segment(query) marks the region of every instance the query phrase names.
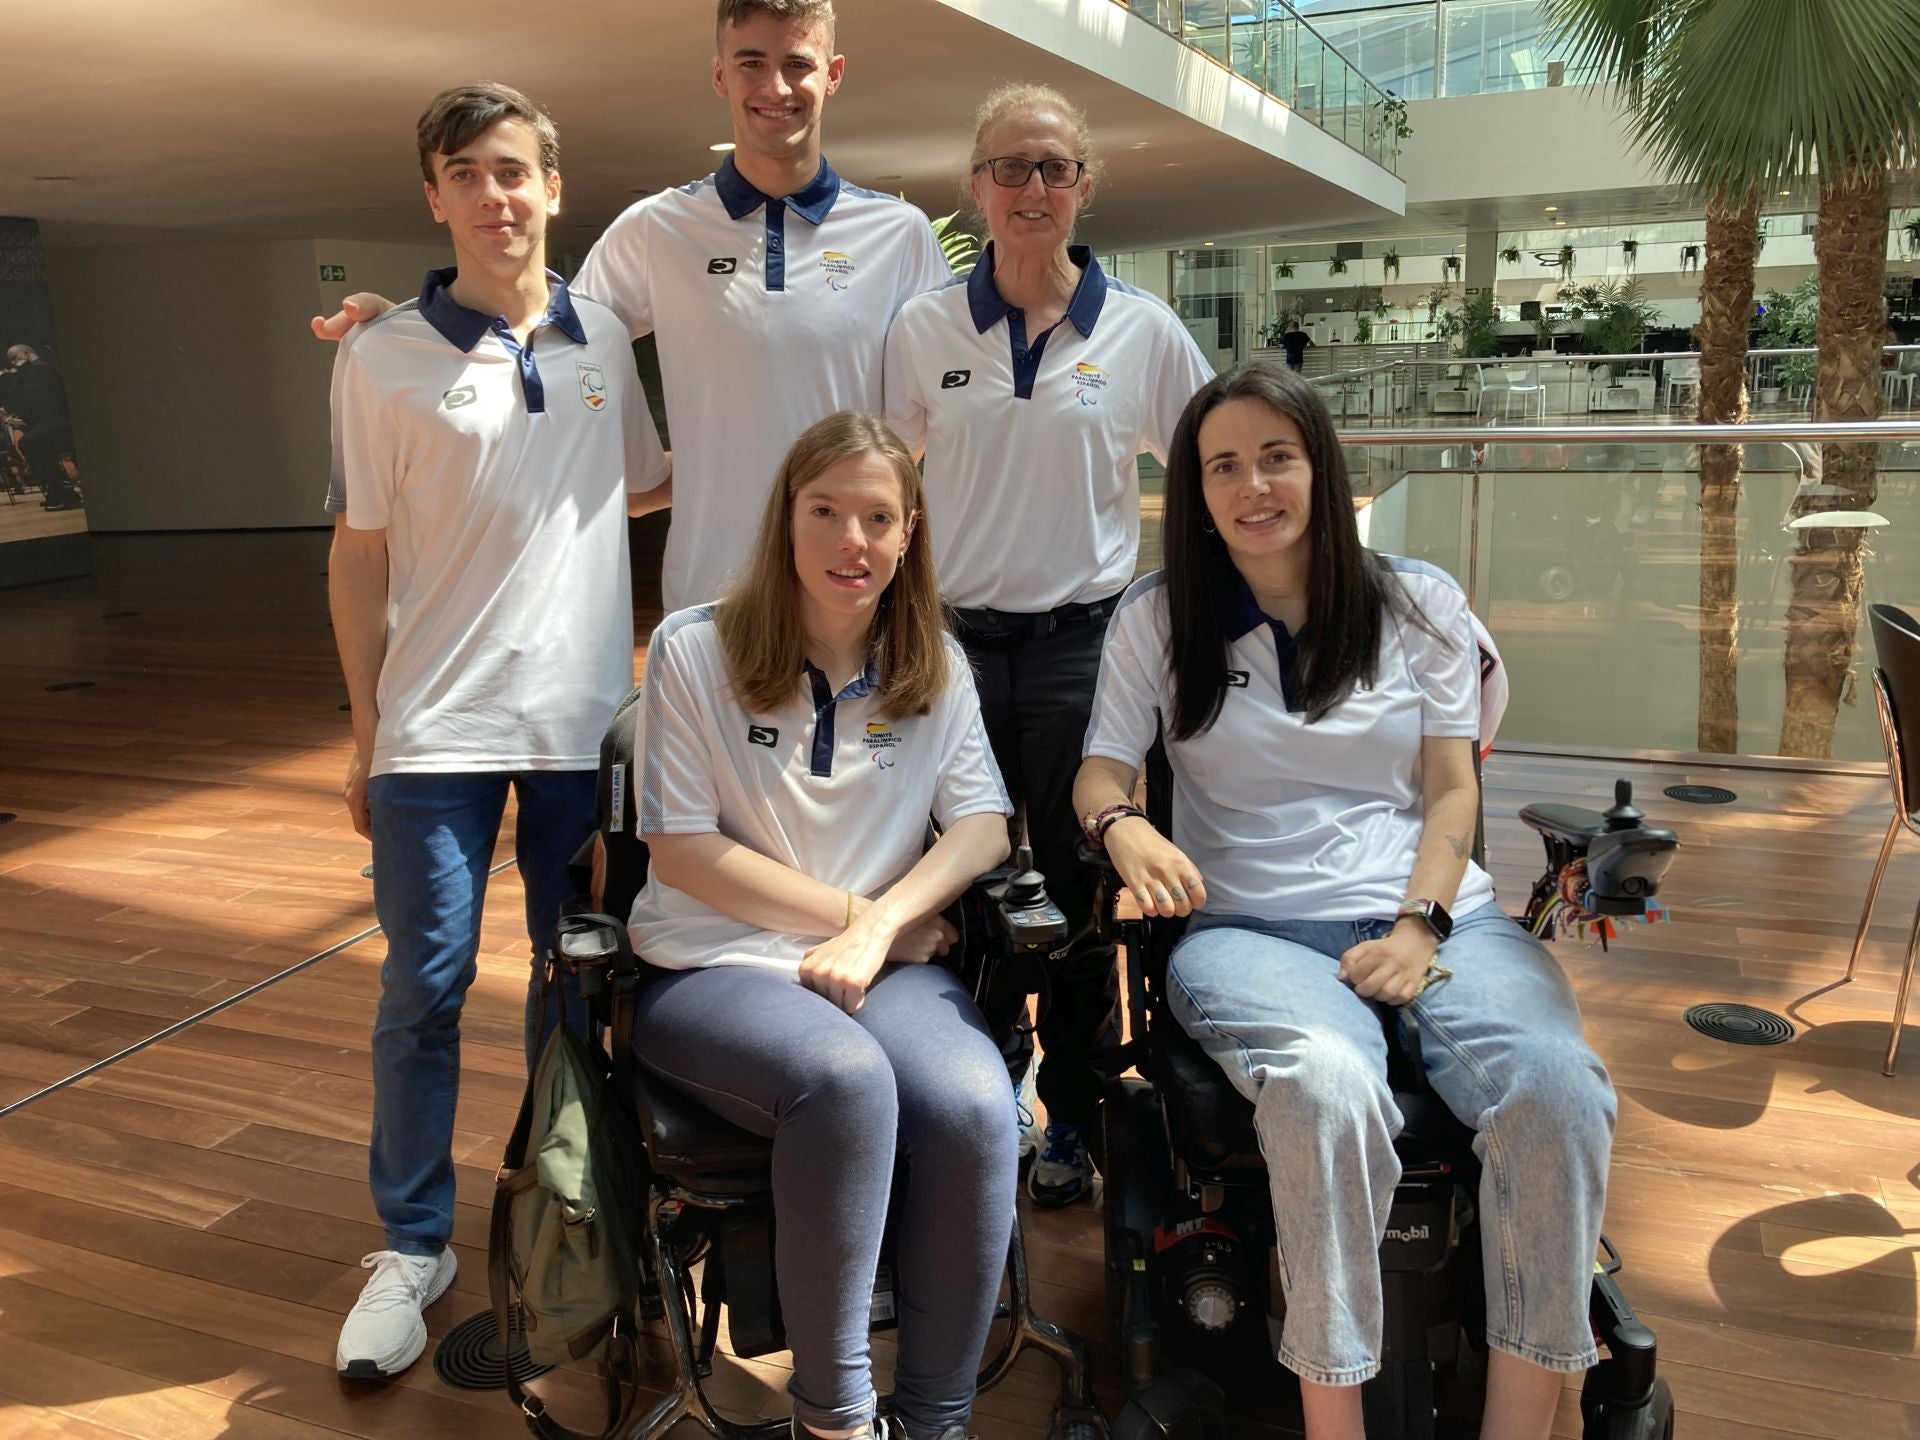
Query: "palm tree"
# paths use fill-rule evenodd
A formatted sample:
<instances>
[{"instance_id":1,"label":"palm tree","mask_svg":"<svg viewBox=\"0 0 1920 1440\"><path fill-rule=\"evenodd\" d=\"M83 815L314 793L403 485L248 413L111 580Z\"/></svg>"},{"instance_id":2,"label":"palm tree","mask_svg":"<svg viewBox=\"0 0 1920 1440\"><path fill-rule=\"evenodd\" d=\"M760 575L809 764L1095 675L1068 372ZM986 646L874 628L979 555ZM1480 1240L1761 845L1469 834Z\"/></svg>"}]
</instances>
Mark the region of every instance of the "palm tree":
<instances>
[{"instance_id":1,"label":"palm tree","mask_svg":"<svg viewBox=\"0 0 1920 1440\"><path fill-rule=\"evenodd\" d=\"M1758 242L1756 196L1816 177L1820 188L1816 254L1822 278L1816 420L1869 419L1878 414L1888 167L1910 163L1920 143L1920 6L1904 0L1546 0L1549 37L1567 45L1574 66L1592 65L1624 87L1638 143L1678 181L1695 186L1707 201L1708 266L1702 282L1700 419L1723 422L1745 419L1744 354ZM1862 577L1858 530L1818 528L1801 531L1788 618L1785 701L1779 747L1783 755L1830 756L1837 707L1852 665ZM1737 750L1737 718L1733 707L1734 527L1739 457L1737 447L1712 447L1702 456L1701 657L1700 748ZM1877 486L1873 446L1829 445L1822 475L1837 491L1796 502L1808 509L1860 509L1872 504Z\"/></svg>"}]
</instances>

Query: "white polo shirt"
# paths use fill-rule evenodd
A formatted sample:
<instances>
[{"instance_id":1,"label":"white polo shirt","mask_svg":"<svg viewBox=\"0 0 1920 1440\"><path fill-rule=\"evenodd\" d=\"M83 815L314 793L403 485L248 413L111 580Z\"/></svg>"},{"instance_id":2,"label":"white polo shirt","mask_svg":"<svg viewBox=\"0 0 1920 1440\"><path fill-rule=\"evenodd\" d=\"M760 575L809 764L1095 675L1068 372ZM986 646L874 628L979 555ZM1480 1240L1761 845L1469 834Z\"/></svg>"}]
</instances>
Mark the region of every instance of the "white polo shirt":
<instances>
[{"instance_id":1,"label":"white polo shirt","mask_svg":"<svg viewBox=\"0 0 1920 1440\"><path fill-rule=\"evenodd\" d=\"M1229 684L1221 711L1210 730L1167 746L1174 778L1173 838L1204 876L1208 912L1272 919L1349 920L1392 917L1406 894L1424 825L1419 752L1423 736L1477 738L1479 731L1479 659L1464 594L1453 578L1424 562L1388 557L1408 595L1443 640L1411 621L1385 617L1376 683L1356 691L1313 725L1290 705L1294 642L1284 626L1263 615L1243 585L1225 625L1230 645ZM1140 767L1173 700L1167 666L1169 625L1164 577L1157 571L1132 585L1110 621L1085 753ZM1450 912L1458 918L1490 902L1494 896L1489 876L1470 860Z\"/></svg>"},{"instance_id":2,"label":"white polo shirt","mask_svg":"<svg viewBox=\"0 0 1920 1440\"><path fill-rule=\"evenodd\" d=\"M905 304L887 337L886 384L887 422L911 445L926 441L925 480L938 569L946 599L955 606L1031 614L1115 596L1135 578L1140 527L1139 454L1147 451L1165 463L1177 420L1193 394L1214 375L1183 325L1163 301L1105 276L1087 246L1068 250L1083 273L1063 320L1042 336L1028 337L1024 311L1007 304L993 284L993 246L967 278Z\"/></svg>"},{"instance_id":3,"label":"white polo shirt","mask_svg":"<svg viewBox=\"0 0 1920 1440\"><path fill-rule=\"evenodd\" d=\"M634 746L636 808L642 835L717 833L831 886L874 897L904 875L923 854L929 816L944 830L968 814L1011 814L1012 807L988 744L970 669L957 644L948 640L950 682L928 715L898 718L883 714L878 677L872 666L836 693L811 666L794 687L791 702L768 714L751 713L735 703L712 604L669 615L655 633L648 651ZM722 914L661 881L655 870L637 897L629 920L634 947L652 965L673 969L744 963L796 975L804 953L823 938L763 931Z\"/></svg>"},{"instance_id":4,"label":"white polo shirt","mask_svg":"<svg viewBox=\"0 0 1920 1440\"><path fill-rule=\"evenodd\" d=\"M713 176L636 202L604 232L573 282L574 291L613 308L634 338L657 331L668 432L674 453L674 496L662 584L667 611L716 599L749 551L769 488L793 441L813 423L844 408L881 414L883 353L886 329L904 299L952 279L925 213L903 201L847 184L824 162L808 187L782 199L769 198L740 176L730 155Z\"/></svg>"},{"instance_id":5,"label":"white polo shirt","mask_svg":"<svg viewBox=\"0 0 1920 1440\"><path fill-rule=\"evenodd\" d=\"M379 717L370 774L594 769L605 724L631 687L634 668L625 495L661 484L667 468L623 328L605 307L573 300L556 275L549 310L523 350L504 319L465 308L446 293L455 270L431 271L420 296L349 332L335 358L332 398L333 463L327 508L358 530L385 530L389 572L388 643L378 682Z\"/></svg>"}]
</instances>

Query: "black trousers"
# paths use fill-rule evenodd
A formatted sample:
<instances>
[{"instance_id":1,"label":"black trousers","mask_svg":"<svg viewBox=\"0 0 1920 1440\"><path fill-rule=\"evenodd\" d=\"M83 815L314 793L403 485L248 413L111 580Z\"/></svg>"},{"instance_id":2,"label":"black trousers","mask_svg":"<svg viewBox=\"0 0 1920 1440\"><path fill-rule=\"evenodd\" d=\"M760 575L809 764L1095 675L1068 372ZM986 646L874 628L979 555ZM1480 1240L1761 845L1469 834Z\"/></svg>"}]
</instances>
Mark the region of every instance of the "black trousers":
<instances>
[{"instance_id":1,"label":"black trousers","mask_svg":"<svg viewBox=\"0 0 1920 1440\"><path fill-rule=\"evenodd\" d=\"M1120 1041L1118 983L1113 949L1088 931L1095 881L1076 856L1080 830L1071 797L1092 706L1102 644L1116 598L1035 616L959 610L959 637L974 665L988 738L1015 805L1025 812L1028 838L1052 899L1063 909L1076 937L1059 957L994 974L982 1010L1016 1083L1031 1061L1034 1043L1022 1022L1027 995L1038 994L1037 1030L1044 1053L1036 1088L1051 1122L1092 1126L1097 1119L1102 1083L1092 1064L1096 1053Z\"/></svg>"}]
</instances>

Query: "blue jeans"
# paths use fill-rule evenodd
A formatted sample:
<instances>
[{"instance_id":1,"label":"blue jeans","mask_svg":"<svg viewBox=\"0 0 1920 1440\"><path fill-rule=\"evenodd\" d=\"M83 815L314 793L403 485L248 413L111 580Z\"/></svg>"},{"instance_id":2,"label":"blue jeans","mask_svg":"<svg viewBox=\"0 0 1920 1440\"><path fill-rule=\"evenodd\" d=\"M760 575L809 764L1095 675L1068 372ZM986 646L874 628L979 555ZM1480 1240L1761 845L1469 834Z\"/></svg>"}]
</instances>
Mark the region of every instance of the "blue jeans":
<instances>
[{"instance_id":1,"label":"blue jeans","mask_svg":"<svg viewBox=\"0 0 1920 1440\"><path fill-rule=\"evenodd\" d=\"M666 974L641 989L634 1038L642 1065L736 1125L772 1140L776 1276L794 1362L790 1390L799 1422L822 1429L853 1428L876 1413L869 1347L871 1293L891 1194L896 1204L899 1326L894 1399L909 1440L931 1440L968 1421L1009 1247L1017 1179L1013 1094L1000 1055L962 982L940 965L886 965L852 1017L784 973L734 964ZM895 1192L896 1157L904 1163L905 1178Z\"/></svg>"},{"instance_id":2,"label":"blue jeans","mask_svg":"<svg viewBox=\"0 0 1920 1440\"><path fill-rule=\"evenodd\" d=\"M488 872L510 786L517 796L516 862L524 884L532 956L523 1035L530 1067L542 1037L538 1001L541 952L553 946L558 910L571 893L565 867L595 825L594 771L428 774L392 773L375 776L367 784L373 839L375 912L389 942L372 1045L374 1106L369 1181L390 1249L419 1256L439 1253L450 1239L454 1210L454 1172L451 1152L460 1070L460 1013L475 970ZM585 1026L575 981L566 998L570 1022Z\"/></svg>"},{"instance_id":3,"label":"blue jeans","mask_svg":"<svg viewBox=\"0 0 1920 1440\"><path fill-rule=\"evenodd\" d=\"M1201 915L1178 945L1170 963L1169 1004L1176 1017L1255 1105L1255 1127L1268 1165L1286 1310L1279 1360L1305 1379L1325 1385L1358 1385L1378 1371L1383 1319L1378 1254L1400 1169L1392 1144L1403 1124L1386 1082L1385 1039L1374 1007L1337 978L1337 958L1350 946L1388 933L1391 921L1266 921L1243 916ZM1588 1320L1588 1298L1604 1203L1616 1101L1604 1066L1584 1041L1572 989L1546 949L1491 903L1460 919L1438 958L1454 973L1406 1007L1419 1029L1430 1083L1452 1112L1477 1132L1489 1345L1552 1371L1579 1372L1598 1360Z\"/></svg>"}]
</instances>

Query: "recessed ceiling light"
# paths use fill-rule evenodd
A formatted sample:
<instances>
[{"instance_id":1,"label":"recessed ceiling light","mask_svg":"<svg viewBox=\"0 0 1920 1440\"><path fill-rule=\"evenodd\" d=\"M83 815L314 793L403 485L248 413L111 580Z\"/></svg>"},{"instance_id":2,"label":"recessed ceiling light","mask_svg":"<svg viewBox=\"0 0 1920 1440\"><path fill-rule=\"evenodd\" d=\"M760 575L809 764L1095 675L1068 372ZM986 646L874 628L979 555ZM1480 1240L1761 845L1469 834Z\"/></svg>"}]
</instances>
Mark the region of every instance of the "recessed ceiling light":
<instances>
[{"instance_id":1,"label":"recessed ceiling light","mask_svg":"<svg viewBox=\"0 0 1920 1440\"><path fill-rule=\"evenodd\" d=\"M1203 246L1209 248L1213 247L1216 243L1210 240L1203 243Z\"/></svg>"},{"instance_id":2,"label":"recessed ceiling light","mask_svg":"<svg viewBox=\"0 0 1920 1440\"><path fill-rule=\"evenodd\" d=\"M1791 189L1782 189L1777 193L1781 196L1788 196L1792 193Z\"/></svg>"},{"instance_id":3,"label":"recessed ceiling light","mask_svg":"<svg viewBox=\"0 0 1920 1440\"><path fill-rule=\"evenodd\" d=\"M1560 208L1556 205L1548 205L1544 207L1545 212L1550 213L1556 212Z\"/></svg>"},{"instance_id":4,"label":"recessed ceiling light","mask_svg":"<svg viewBox=\"0 0 1920 1440\"><path fill-rule=\"evenodd\" d=\"M1149 148L1150 142L1133 142L1130 148L1134 150Z\"/></svg>"},{"instance_id":5,"label":"recessed ceiling light","mask_svg":"<svg viewBox=\"0 0 1920 1440\"><path fill-rule=\"evenodd\" d=\"M735 148L735 142L721 142L713 144L708 147L710 151L717 153L732 152Z\"/></svg>"},{"instance_id":6,"label":"recessed ceiling light","mask_svg":"<svg viewBox=\"0 0 1920 1440\"><path fill-rule=\"evenodd\" d=\"M1164 162L1163 168L1179 168L1183 162L1174 161L1172 162Z\"/></svg>"},{"instance_id":7,"label":"recessed ceiling light","mask_svg":"<svg viewBox=\"0 0 1920 1440\"><path fill-rule=\"evenodd\" d=\"M1568 223L1562 219L1556 219L1554 223L1557 227L1563 227Z\"/></svg>"}]
</instances>

